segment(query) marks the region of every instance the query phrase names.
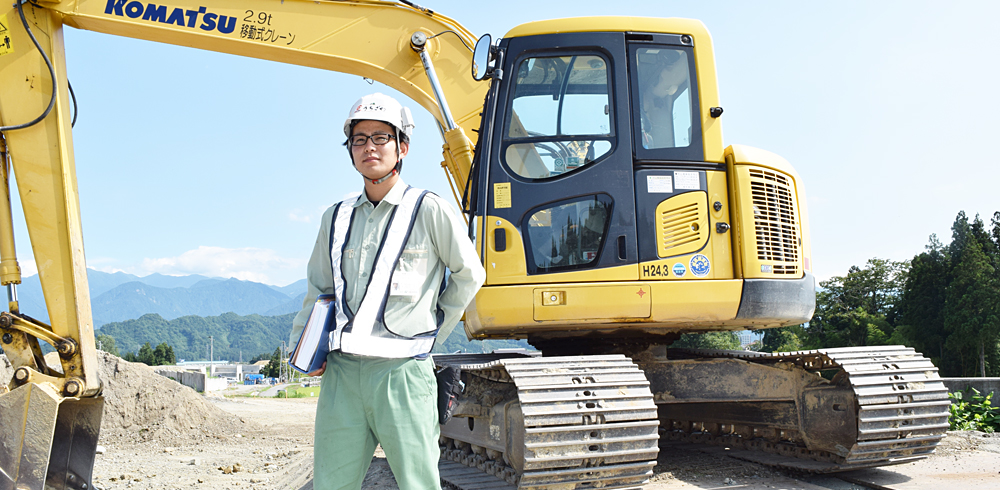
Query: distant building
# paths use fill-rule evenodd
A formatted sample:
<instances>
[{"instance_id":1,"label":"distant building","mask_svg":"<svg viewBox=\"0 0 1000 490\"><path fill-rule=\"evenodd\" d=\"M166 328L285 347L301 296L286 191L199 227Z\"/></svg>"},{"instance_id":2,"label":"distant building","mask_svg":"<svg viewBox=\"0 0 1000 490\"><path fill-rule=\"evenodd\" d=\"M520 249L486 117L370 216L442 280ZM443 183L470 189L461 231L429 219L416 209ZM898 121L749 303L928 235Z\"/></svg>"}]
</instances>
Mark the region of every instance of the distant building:
<instances>
[{"instance_id":1,"label":"distant building","mask_svg":"<svg viewBox=\"0 0 1000 490\"><path fill-rule=\"evenodd\" d=\"M187 371L192 371L206 373L210 376L215 377L219 377L230 378L240 382L245 374L257 374L261 371L262 367L267 365L268 361L262 361L252 364L241 364L228 361L192 361L188 362L178 362L177 367Z\"/></svg>"},{"instance_id":2,"label":"distant building","mask_svg":"<svg viewBox=\"0 0 1000 490\"><path fill-rule=\"evenodd\" d=\"M763 331L745 330L735 332L739 339L741 349L746 349L746 347L756 342L761 342L763 337Z\"/></svg>"}]
</instances>

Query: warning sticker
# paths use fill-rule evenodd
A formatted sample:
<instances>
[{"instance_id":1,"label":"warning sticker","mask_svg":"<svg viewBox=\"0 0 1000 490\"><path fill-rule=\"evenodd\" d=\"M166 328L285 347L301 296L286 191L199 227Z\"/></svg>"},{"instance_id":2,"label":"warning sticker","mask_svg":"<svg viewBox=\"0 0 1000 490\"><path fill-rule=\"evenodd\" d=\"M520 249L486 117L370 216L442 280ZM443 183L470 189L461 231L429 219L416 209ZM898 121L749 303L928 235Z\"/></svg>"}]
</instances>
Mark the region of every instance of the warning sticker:
<instances>
[{"instance_id":1,"label":"warning sticker","mask_svg":"<svg viewBox=\"0 0 1000 490\"><path fill-rule=\"evenodd\" d=\"M494 183L494 209L511 208L511 183Z\"/></svg>"},{"instance_id":2,"label":"warning sticker","mask_svg":"<svg viewBox=\"0 0 1000 490\"><path fill-rule=\"evenodd\" d=\"M0 15L0 56L14 52L11 42L7 19L7 15L5 14Z\"/></svg>"},{"instance_id":3,"label":"warning sticker","mask_svg":"<svg viewBox=\"0 0 1000 490\"><path fill-rule=\"evenodd\" d=\"M665 176L649 175L647 178L647 193L673 193L672 176Z\"/></svg>"},{"instance_id":4,"label":"warning sticker","mask_svg":"<svg viewBox=\"0 0 1000 490\"><path fill-rule=\"evenodd\" d=\"M674 171L675 184L677 189L694 189L696 190L700 188L699 172L679 171Z\"/></svg>"}]
</instances>

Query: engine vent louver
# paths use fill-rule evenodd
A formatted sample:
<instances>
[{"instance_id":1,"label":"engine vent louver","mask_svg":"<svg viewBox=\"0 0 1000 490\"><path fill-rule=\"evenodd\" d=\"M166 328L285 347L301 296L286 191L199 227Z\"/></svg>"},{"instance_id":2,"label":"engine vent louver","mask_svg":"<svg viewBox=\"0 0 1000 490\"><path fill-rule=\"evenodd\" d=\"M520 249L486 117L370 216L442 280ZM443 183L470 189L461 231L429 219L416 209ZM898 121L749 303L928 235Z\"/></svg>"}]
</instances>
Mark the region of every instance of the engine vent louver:
<instances>
[{"instance_id":1,"label":"engine vent louver","mask_svg":"<svg viewBox=\"0 0 1000 490\"><path fill-rule=\"evenodd\" d=\"M798 215L795 203L795 191L793 183L784 175L766 170L750 169L750 181L757 252L758 259L769 263L772 267L772 274L799 274L800 244Z\"/></svg>"},{"instance_id":2,"label":"engine vent louver","mask_svg":"<svg viewBox=\"0 0 1000 490\"><path fill-rule=\"evenodd\" d=\"M658 253L661 258L691 253L700 249L708 237L708 225L707 214L705 210L705 195L701 192L693 192L679 195L660 203L656 208Z\"/></svg>"}]
</instances>

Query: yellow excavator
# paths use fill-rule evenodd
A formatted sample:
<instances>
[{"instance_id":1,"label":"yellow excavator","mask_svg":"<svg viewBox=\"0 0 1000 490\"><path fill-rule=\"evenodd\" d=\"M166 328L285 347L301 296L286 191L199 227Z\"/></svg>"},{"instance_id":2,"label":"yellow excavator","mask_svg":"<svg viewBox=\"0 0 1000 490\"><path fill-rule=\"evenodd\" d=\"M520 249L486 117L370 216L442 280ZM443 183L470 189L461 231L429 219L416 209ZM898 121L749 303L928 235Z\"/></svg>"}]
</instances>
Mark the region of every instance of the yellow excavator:
<instances>
[{"instance_id":1,"label":"yellow excavator","mask_svg":"<svg viewBox=\"0 0 1000 490\"><path fill-rule=\"evenodd\" d=\"M478 39L451 18L407 1L223 0L19 0L0 10L0 168L5 194L0 203L0 282L7 287L9 308L0 315L1 346L16 369L8 391L0 396L0 490L89 489L103 406L93 329L71 137L71 99L64 59L63 26L353 74L382 82L411 98L437 118L444 143L442 164L488 273L486 283L466 312L464 327L469 339L523 338L541 351L541 356L506 353L434 356L438 367L458 369L461 383L453 416L442 428L442 457L476 467L522 488L639 488L651 475L661 440L723 443L735 454L772 465L822 472L907 462L930 454L947 429L948 397L933 365L911 349L895 346L780 353L667 349L683 333L769 328L808 322L815 304L806 203L798 174L782 157L746 146L724 146L712 40L703 24L695 20L622 17L592 17L539 21L517 26L496 42L487 35ZM15 257L9 178L16 180L50 321L48 325L19 310L16 288L22 277ZM60 370L45 364L40 342L50 343L59 354Z\"/></svg>"}]
</instances>

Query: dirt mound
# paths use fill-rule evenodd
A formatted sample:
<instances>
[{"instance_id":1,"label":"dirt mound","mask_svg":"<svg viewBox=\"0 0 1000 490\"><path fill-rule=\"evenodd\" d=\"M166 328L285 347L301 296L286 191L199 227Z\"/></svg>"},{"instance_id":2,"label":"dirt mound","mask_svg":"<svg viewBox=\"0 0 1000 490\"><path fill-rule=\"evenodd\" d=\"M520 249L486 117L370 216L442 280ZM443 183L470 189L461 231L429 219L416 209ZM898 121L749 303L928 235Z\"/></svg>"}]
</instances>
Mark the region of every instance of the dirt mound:
<instances>
[{"instance_id":1,"label":"dirt mound","mask_svg":"<svg viewBox=\"0 0 1000 490\"><path fill-rule=\"evenodd\" d=\"M167 445L183 442L189 445L192 439L207 438L226 439L261 429L257 425L227 413L209 402L191 388L159 375L145 364L129 362L98 350L100 378L104 384L105 410L102 426L101 441L127 442L157 441Z\"/></svg>"},{"instance_id":2,"label":"dirt mound","mask_svg":"<svg viewBox=\"0 0 1000 490\"><path fill-rule=\"evenodd\" d=\"M4 392L2 386L6 386L12 378L13 374L13 370L11 365L8 359L5 354L0 354L0 393Z\"/></svg>"},{"instance_id":3,"label":"dirt mound","mask_svg":"<svg viewBox=\"0 0 1000 490\"><path fill-rule=\"evenodd\" d=\"M189 445L205 438L224 439L234 438L261 430L258 424L234 416L215 406L194 390L175 381L157 374L145 364L128 362L102 351L98 351L98 372L104 386L105 405L100 438L102 444L130 444L140 442L156 442L162 445ZM14 371L5 355L0 355L0 382L8 383ZM47 362L58 367L58 358L46 356Z\"/></svg>"}]
</instances>

